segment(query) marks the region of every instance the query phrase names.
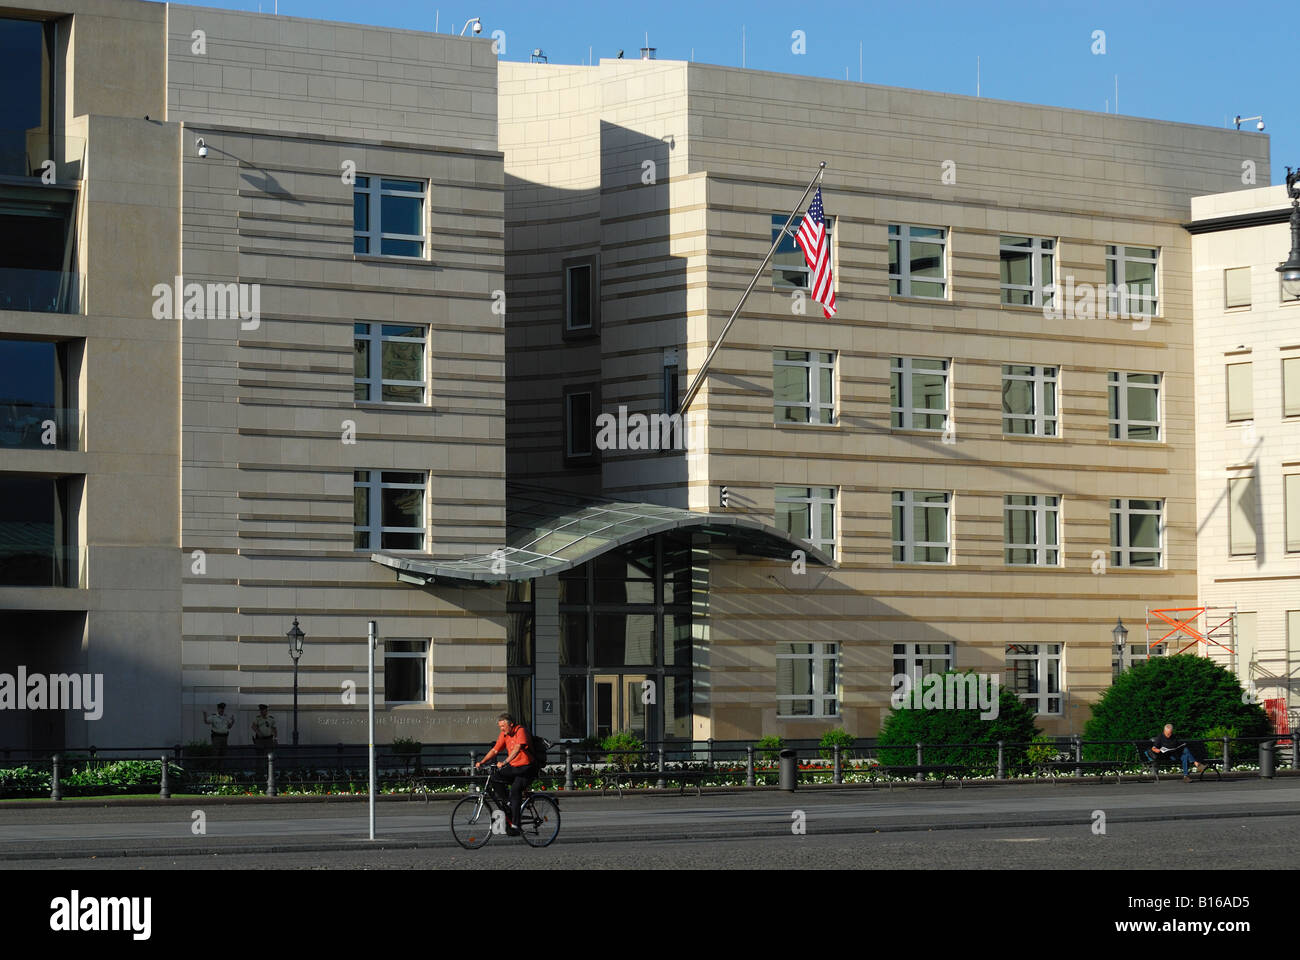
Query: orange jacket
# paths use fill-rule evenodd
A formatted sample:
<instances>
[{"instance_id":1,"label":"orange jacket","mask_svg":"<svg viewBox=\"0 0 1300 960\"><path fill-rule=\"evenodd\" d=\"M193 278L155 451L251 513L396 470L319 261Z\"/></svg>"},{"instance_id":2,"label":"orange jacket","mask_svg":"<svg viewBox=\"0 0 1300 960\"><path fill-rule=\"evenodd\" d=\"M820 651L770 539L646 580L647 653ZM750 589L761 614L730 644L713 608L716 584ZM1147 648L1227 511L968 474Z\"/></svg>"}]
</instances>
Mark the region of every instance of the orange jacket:
<instances>
[{"instance_id":1,"label":"orange jacket","mask_svg":"<svg viewBox=\"0 0 1300 960\"><path fill-rule=\"evenodd\" d=\"M509 765L517 767L532 764L532 759L528 752L528 734L523 724L517 724L506 733L499 736L492 749L493 754L505 751L506 756L517 743L521 748Z\"/></svg>"}]
</instances>

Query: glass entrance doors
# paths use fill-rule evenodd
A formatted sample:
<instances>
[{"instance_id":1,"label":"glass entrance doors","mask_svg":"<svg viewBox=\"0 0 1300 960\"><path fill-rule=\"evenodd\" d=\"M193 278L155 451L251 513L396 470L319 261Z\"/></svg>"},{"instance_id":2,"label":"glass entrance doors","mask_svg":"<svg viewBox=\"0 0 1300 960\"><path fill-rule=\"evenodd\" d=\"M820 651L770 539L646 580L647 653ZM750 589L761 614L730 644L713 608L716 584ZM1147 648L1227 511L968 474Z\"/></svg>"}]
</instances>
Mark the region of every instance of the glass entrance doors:
<instances>
[{"instance_id":1,"label":"glass entrance doors","mask_svg":"<svg viewBox=\"0 0 1300 960\"><path fill-rule=\"evenodd\" d=\"M648 739L648 707L643 702L643 683L649 678L644 674L598 674L593 677L593 700L596 737L603 739L615 732L626 731L632 732L644 741Z\"/></svg>"}]
</instances>

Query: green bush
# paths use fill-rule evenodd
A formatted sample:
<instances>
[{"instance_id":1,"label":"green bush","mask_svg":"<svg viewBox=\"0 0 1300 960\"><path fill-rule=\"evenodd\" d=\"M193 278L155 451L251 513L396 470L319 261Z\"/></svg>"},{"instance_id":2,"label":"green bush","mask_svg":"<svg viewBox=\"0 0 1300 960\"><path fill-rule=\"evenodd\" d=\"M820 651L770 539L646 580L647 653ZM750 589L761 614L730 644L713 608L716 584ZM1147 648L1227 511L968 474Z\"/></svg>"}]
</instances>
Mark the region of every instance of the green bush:
<instances>
[{"instance_id":1,"label":"green bush","mask_svg":"<svg viewBox=\"0 0 1300 960\"><path fill-rule=\"evenodd\" d=\"M1043 735L1033 737L1032 745L1026 748L1026 762L1031 765L1044 763L1054 760L1059 753L1067 752L1058 744L1054 738Z\"/></svg>"},{"instance_id":2,"label":"green bush","mask_svg":"<svg viewBox=\"0 0 1300 960\"><path fill-rule=\"evenodd\" d=\"M645 748L642 741L635 733L628 731L619 731L608 736L602 741L601 748L606 751L635 751L639 753ZM606 762L620 770L627 770L641 764L641 757L637 755L610 752L605 757Z\"/></svg>"},{"instance_id":3,"label":"green bush","mask_svg":"<svg viewBox=\"0 0 1300 960\"><path fill-rule=\"evenodd\" d=\"M758 740L756 746L760 752L761 759L769 761L775 760L779 758L779 752L786 747L784 738L776 735L768 735Z\"/></svg>"},{"instance_id":4,"label":"green bush","mask_svg":"<svg viewBox=\"0 0 1300 960\"><path fill-rule=\"evenodd\" d=\"M1094 707L1084 732L1085 740L1124 740L1122 744L1085 746L1085 759L1129 759L1136 753L1132 742L1148 740L1158 734L1166 723L1173 723L1176 738L1201 739L1217 728L1235 728L1242 737L1264 736L1271 730L1267 715L1259 705L1243 702L1243 688L1235 675L1207 658L1188 654L1152 658L1136 665L1119 675ZM1254 747L1243 747L1248 755ZM1217 753L1210 744L1211 754Z\"/></svg>"},{"instance_id":5,"label":"green bush","mask_svg":"<svg viewBox=\"0 0 1300 960\"><path fill-rule=\"evenodd\" d=\"M834 747L837 743L840 747L840 757L842 762L853 757L852 750L855 738L842 728L832 728L822 735L820 742L820 756L824 759L834 759Z\"/></svg>"},{"instance_id":6,"label":"green bush","mask_svg":"<svg viewBox=\"0 0 1300 960\"><path fill-rule=\"evenodd\" d=\"M61 787L67 796L88 795L103 795L158 792L160 785L160 763L154 760L119 760L75 766L68 774L61 777ZM170 789L178 792L185 780L185 771L175 763L168 763Z\"/></svg>"},{"instance_id":7,"label":"green bush","mask_svg":"<svg viewBox=\"0 0 1300 960\"><path fill-rule=\"evenodd\" d=\"M397 756L404 756L419 755L422 749L422 743L411 738L403 738L399 737L394 739L390 745L390 749L393 754Z\"/></svg>"},{"instance_id":8,"label":"green bush","mask_svg":"<svg viewBox=\"0 0 1300 960\"><path fill-rule=\"evenodd\" d=\"M911 766L916 764L916 744L987 744L991 746L954 747L943 749L928 746L923 753L923 764L959 764L974 774L991 775L996 771L997 757L996 742L1029 743L1039 733L1032 710L1017 696L1006 688L999 686L998 716L981 720L979 709L911 709L907 707L891 709L877 740L879 761L885 765ZM1006 746L1005 751L1007 770L1013 772L1026 769L1026 747ZM943 675L969 673L973 671L950 671Z\"/></svg>"},{"instance_id":9,"label":"green bush","mask_svg":"<svg viewBox=\"0 0 1300 960\"><path fill-rule=\"evenodd\" d=\"M0 796L48 796L51 789L51 778L49 772L35 769L25 765L14 768L0 769Z\"/></svg>"},{"instance_id":10,"label":"green bush","mask_svg":"<svg viewBox=\"0 0 1300 960\"><path fill-rule=\"evenodd\" d=\"M1218 725L1205 730L1198 738L1204 740L1209 758L1222 762L1222 737L1227 736L1231 739L1240 736L1238 728L1234 726ZM1230 743L1229 755L1233 764L1248 762L1256 762L1258 758L1258 743Z\"/></svg>"}]
</instances>

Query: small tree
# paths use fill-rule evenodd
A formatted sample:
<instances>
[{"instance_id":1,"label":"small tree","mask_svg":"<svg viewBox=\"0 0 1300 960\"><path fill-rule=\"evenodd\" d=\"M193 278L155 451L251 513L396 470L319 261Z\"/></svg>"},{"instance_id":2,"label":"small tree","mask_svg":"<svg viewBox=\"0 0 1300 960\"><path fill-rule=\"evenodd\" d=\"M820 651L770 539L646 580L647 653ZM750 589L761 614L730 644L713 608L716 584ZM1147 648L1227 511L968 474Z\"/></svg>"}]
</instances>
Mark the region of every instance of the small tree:
<instances>
[{"instance_id":1,"label":"small tree","mask_svg":"<svg viewBox=\"0 0 1300 960\"><path fill-rule=\"evenodd\" d=\"M820 749L820 756L825 759L834 759L834 746L839 744L841 761L845 761L851 757L851 752L855 738L842 728L832 728L822 735L819 743Z\"/></svg>"},{"instance_id":2,"label":"small tree","mask_svg":"<svg viewBox=\"0 0 1300 960\"><path fill-rule=\"evenodd\" d=\"M635 733L628 731L620 731L612 734L604 739L601 745L603 750L620 752L610 752L605 758L607 762L619 770L627 770L641 763L640 753L644 750L644 743ZM621 751L632 751L631 755Z\"/></svg>"},{"instance_id":3,"label":"small tree","mask_svg":"<svg viewBox=\"0 0 1300 960\"><path fill-rule=\"evenodd\" d=\"M760 758L767 761L770 761L778 759L780 751L785 748L785 742L783 737L775 735L767 735L760 739L756 745L760 753Z\"/></svg>"}]
</instances>

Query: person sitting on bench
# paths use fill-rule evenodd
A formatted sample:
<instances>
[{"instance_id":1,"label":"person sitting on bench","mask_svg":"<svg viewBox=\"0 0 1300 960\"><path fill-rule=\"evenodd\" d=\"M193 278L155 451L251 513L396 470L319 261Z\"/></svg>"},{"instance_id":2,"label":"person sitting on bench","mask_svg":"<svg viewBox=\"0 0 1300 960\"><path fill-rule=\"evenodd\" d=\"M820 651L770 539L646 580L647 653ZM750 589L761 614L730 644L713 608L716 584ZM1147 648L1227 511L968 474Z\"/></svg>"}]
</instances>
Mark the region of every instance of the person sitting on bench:
<instances>
[{"instance_id":1,"label":"person sitting on bench","mask_svg":"<svg viewBox=\"0 0 1300 960\"><path fill-rule=\"evenodd\" d=\"M1188 744L1177 740L1173 737L1174 729L1173 724L1167 723L1164 727L1162 733L1154 738L1150 752L1157 759L1164 753L1181 751L1180 759L1184 782L1190 782L1189 765L1194 762L1198 773L1202 772L1206 769L1207 765L1196 758Z\"/></svg>"}]
</instances>

